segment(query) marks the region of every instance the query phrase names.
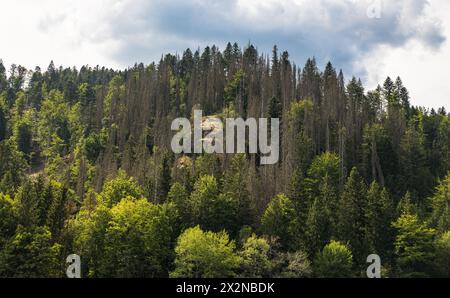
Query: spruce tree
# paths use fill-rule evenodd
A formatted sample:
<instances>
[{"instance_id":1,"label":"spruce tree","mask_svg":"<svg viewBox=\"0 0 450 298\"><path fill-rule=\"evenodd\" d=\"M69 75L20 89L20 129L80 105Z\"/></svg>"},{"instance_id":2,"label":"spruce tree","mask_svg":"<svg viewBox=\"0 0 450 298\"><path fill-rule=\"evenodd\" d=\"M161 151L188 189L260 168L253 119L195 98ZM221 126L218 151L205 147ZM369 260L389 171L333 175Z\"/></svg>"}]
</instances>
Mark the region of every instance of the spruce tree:
<instances>
[{"instance_id":1,"label":"spruce tree","mask_svg":"<svg viewBox=\"0 0 450 298\"><path fill-rule=\"evenodd\" d=\"M307 228L306 235L308 249L310 256L314 256L319 251L330 241L333 232L334 220L333 212L336 207L336 195L330 182L330 180L327 175L320 187L320 193L316 196L312 205L309 211L308 218L306 224Z\"/></svg>"},{"instance_id":2,"label":"spruce tree","mask_svg":"<svg viewBox=\"0 0 450 298\"><path fill-rule=\"evenodd\" d=\"M356 264L360 264L364 263L367 256L368 247L366 234L367 222L366 212L367 208L367 196L366 187L357 169L353 168L347 181L340 199L338 211L338 231L339 239L344 242L348 242L352 251L354 252L354 259Z\"/></svg>"},{"instance_id":3,"label":"spruce tree","mask_svg":"<svg viewBox=\"0 0 450 298\"><path fill-rule=\"evenodd\" d=\"M370 253L375 253L381 256L382 260L391 260L393 249L393 241L394 234L391 223L395 214L393 203L386 189L382 189L375 180L371 185L367 193L368 204L367 209L367 238L370 250Z\"/></svg>"}]
</instances>

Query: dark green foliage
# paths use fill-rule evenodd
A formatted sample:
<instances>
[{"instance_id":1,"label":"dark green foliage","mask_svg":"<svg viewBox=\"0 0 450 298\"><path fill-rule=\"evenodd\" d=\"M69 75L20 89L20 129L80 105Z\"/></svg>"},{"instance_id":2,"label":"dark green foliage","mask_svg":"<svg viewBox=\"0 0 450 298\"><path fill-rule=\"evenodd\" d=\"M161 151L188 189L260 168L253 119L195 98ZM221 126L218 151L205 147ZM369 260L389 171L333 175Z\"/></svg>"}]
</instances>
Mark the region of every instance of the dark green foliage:
<instances>
[{"instance_id":1,"label":"dark green foliage","mask_svg":"<svg viewBox=\"0 0 450 298\"><path fill-rule=\"evenodd\" d=\"M366 187L357 169L353 168L347 181L339 203L338 212L338 233L339 239L345 243L347 242L354 253L354 260L356 264L364 263L368 253L368 246L366 234L367 220L366 214L367 206L367 194Z\"/></svg>"},{"instance_id":2,"label":"dark green foliage","mask_svg":"<svg viewBox=\"0 0 450 298\"><path fill-rule=\"evenodd\" d=\"M437 187L435 195L431 199L432 210L431 219L433 226L437 228L439 232L443 233L450 230L450 216L449 218L450 210L450 174L443 179Z\"/></svg>"},{"instance_id":3,"label":"dark green foliage","mask_svg":"<svg viewBox=\"0 0 450 298\"><path fill-rule=\"evenodd\" d=\"M238 232L240 228L246 225L251 225L254 223L253 218L254 216L250 200L250 196L248 192L246 180L248 173L248 166L244 154L239 154L234 156L229 169L228 169L223 178L222 195L232 201L234 213L232 220L234 223L234 228L230 231L234 236Z\"/></svg>"},{"instance_id":4,"label":"dark green foliage","mask_svg":"<svg viewBox=\"0 0 450 298\"><path fill-rule=\"evenodd\" d=\"M436 256L434 261L435 271L435 275L442 278L448 278L450 275L450 231L447 232L440 236L436 241Z\"/></svg>"},{"instance_id":5,"label":"dark green foliage","mask_svg":"<svg viewBox=\"0 0 450 298\"><path fill-rule=\"evenodd\" d=\"M4 140L6 138L7 128L7 108L5 100L0 95L0 141Z\"/></svg>"},{"instance_id":6,"label":"dark green foliage","mask_svg":"<svg viewBox=\"0 0 450 298\"><path fill-rule=\"evenodd\" d=\"M219 193L219 187L216 179L212 176L205 175L199 178L195 184L193 192L192 191L190 199L192 206L192 210L195 224L199 224L202 229L218 232L224 229L228 231L233 231L235 223L236 215L237 210L234 203L233 198Z\"/></svg>"},{"instance_id":7,"label":"dark green foliage","mask_svg":"<svg viewBox=\"0 0 450 298\"><path fill-rule=\"evenodd\" d=\"M309 211L306 223L307 228L306 233L306 244L309 253L312 257L328 243L333 233L333 229L336 223L334 213L337 206L337 198L335 194L327 175L320 187L320 192L315 198L313 203Z\"/></svg>"},{"instance_id":8,"label":"dark green foliage","mask_svg":"<svg viewBox=\"0 0 450 298\"><path fill-rule=\"evenodd\" d=\"M376 253L384 260L388 261L392 259L394 231L391 225L395 215L395 210L394 205L386 189L382 189L377 182L373 182L370 186L367 193L367 231L367 239L371 253Z\"/></svg>"},{"instance_id":9,"label":"dark green foliage","mask_svg":"<svg viewBox=\"0 0 450 298\"><path fill-rule=\"evenodd\" d=\"M5 245L0 256L0 277L7 277L35 278L50 277L61 277L62 275L60 256L59 255L61 247L59 244L52 244L51 240L52 236L49 230L45 227L39 227L27 228L19 227L16 233Z\"/></svg>"},{"instance_id":10,"label":"dark green foliage","mask_svg":"<svg viewBox=\"0 0 450 298\"><path fill-rule=\"evenodd\" d=\"M14 235L17 226L17 222L13 207L13 200L8 196L0 192L0 218L2 219L0 225L0 248L2 249L7 240Z\"/></svg>"},{"instance_id":11,"label":"dark green foliage","mask_svg":"<svg viewBox=\"0 0 450 298\"><path fill-rule=\"evenodd\" d=\"M86 155L87 159L92 163L95 163L101 153L105 148L106 144L106 136L102 133L98 134L96 133L92 133L86 138L84 148L85 146Z\"/></svg>"},{"instance_id":12,"label":"dark green foliage","mask_svg":"<svg viewBox=\"0 0 450 298\"><path fill-rule=\"evenodd\" d=\"M189 199L189 194L183 185L177 182L172 185L172 186L168 194L168 202L172 203L175 205L174 207L177 211L180 221L181 227L188 227L193 222L192 211L192 207L191 203Z\"/></svg>"}]
</instances>

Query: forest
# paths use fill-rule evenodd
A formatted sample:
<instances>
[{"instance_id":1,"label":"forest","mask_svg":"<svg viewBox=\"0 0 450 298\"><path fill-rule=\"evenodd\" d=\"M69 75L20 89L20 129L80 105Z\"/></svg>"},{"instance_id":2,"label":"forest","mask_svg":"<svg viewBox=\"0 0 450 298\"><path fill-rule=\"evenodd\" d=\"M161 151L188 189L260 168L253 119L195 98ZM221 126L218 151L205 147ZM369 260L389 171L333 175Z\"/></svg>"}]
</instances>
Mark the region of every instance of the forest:
<instances>
[{"instance_id":1,"label":"forest","mask_svg":"<svg viewBox=\"0 0 450 298\"><path fill-rule=\"evenodd\" d=\"M55 66L52 61L45 71L37 67L33 70L14 64L7 70L0 59L0 277L66 277L66 256L74 253L81 257L82 278L113 277L249 277L260 278L277 277L300 278L366 277L367 255L377 254L381 257L382 277L450 277L450 116L443 107L437 110L411 105L408 91L400 78L388 78L374 90L365 90L361 80L355 77L348 79L329 62L322 71L313 57L300 66L290 60L288 52L274 46L272 53L259 53L255 46L228 43L222 52L217 46L185 51L180 55L164 54L159 62L137 64L123 71L89 66L67 68ZM273 165L261 164L261 154L174 154L171 149L171 121L179 116L192 119L194 109L221 118L280 118L280 143L279 162Z\"/></svg>"}]
</instances>

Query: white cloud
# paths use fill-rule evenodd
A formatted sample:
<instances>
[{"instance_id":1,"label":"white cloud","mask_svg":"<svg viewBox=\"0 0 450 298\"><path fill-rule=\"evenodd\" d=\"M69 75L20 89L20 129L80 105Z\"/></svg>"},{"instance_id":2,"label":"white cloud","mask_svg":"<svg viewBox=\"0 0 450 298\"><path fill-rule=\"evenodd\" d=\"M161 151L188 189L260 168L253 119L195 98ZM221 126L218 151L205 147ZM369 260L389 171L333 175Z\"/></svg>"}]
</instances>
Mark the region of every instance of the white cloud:
<instances>
[{"instance_id":1,"label":"white cloud","mask_svg":"<svg viewBox=\"0 0 450 298\"><path fill-rule=\"evenodd\" d=\"M375 88L378 83L382 84L387 75L393 78L400 76L410 92L411 100L414 105L418 105L436 109L443 106L449 111L450 109L450 75L448 70L450 69L450 45L448 40L438 49L431 48L414 40L397 49L390 46L379 46L356 62L357 65L363 65L368 71L367 87ZM450 36L450 1L446 0L430 0L429 13L436 16L442 21L443 32L446 37Z\"/></svg>"},{"instance_id":2,"label":"white cloud","mask_svg":"<svg viewBox=\"0 0 450 298\"><path fill-rule=\"evenodd\" d=\"M111 9L106 1L83 1L79 4L73 1L67 1L45 0L41 1L25 0L19 0L1 4L2 12L0 19L0 35L2 40L1 57L7 65L14 63L21 64L31 68L37 65L44 67L53 59L56 64L73 65L79 66L86 64L95 65L99 64L114 67L122 66L112 59L105 53L117 51L121 44L110 35L108 24L103 24L102 20L111 15Z\"/></svg>"}]
</instances>

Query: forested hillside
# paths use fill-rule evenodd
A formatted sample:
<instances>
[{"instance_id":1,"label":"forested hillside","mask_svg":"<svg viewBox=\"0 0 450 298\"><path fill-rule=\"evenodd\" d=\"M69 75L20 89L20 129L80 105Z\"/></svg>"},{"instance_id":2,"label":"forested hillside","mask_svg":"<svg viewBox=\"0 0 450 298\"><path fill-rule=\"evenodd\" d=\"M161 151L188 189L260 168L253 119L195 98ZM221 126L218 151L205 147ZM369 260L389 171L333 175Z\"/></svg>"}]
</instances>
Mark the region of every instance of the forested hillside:
<instances>
[{"instance_id":1,"label":"forested hillside","mask_svg":"<svg viewBox=\"0 0 450 298\"><path fill-rule=\"evenodd\" d=\"M0 277L64 277L68 254L81 255L82 277L365 277L368 254L377 254L381 257L383 277L450 276L450 118L444 108L436 110L412 106L407 90L400 78L388 79L375 90L367 91L358 78L347 79L329 62L322 71L311 58L301 67L290 61L288 52L279 52L275 46L271 55L259 53L252 44L242 48L229 44L222 52L215 46L193 52L188 49L181 55L166 55L158 63L140 64L123 71L85 66L80 69L57 67L52 62L45 71L14 65L8 71L0 61ZM203 109L203 114L224 117L280 118L280 161L274 165L261 165L259 154L173 154L170 145L174 132L170 129L172 120L178 117L191 118L193 109Z\"/></svg>"}]
</instances>

